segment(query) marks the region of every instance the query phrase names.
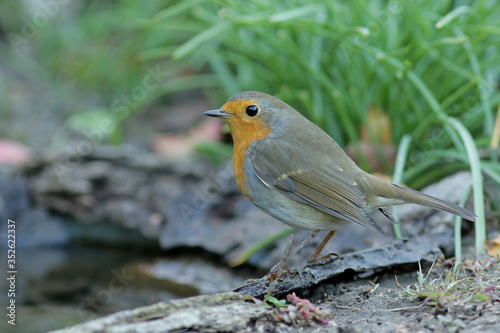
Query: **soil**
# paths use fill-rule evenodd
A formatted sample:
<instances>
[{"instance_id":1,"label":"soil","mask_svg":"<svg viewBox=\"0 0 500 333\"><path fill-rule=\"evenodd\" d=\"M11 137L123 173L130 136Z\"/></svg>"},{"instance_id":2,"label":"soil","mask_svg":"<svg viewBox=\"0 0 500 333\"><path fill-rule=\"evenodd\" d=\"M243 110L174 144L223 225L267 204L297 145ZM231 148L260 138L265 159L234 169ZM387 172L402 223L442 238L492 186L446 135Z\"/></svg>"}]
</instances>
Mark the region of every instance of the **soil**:
<instances>
[{"instance_id":1,"label":"soil","mask_svg":"<svg viewBox=\"0 0 500 333\"><path fill-rule=\"evenodd\" d=\"M401 297L402 289L398 284L405 287L415 284L417 280L417 272L386 274L370 280L362 280L332 284L325 284L306 292L301 295L315 302L319 302L320 306L326 307L333 317L333 321L330 325L336 326L340 332L462 332L498 332L500 325L498 321L500 313L500 301L493 302L470 304L461 308L456 308L432 306L429 301L418 299L412 300L407 297ZM443 273L444 267L440 267L435 269L432 275L437 275Z\"/></svg>"}]
</instances>

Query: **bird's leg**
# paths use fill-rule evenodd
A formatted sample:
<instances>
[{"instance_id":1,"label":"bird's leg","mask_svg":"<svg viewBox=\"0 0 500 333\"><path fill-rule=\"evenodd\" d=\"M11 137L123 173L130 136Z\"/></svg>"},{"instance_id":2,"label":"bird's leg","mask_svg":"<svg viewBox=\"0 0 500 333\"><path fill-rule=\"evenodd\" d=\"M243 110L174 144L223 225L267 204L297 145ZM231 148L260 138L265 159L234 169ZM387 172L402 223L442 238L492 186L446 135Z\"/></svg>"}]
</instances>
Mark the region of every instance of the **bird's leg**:
<instances>
[{"instance_id":1,"label":"bird's leg","mask_svg":"<svg viewBox=\"0 0 500 333\"><path fill-rule=\"evenodd\" d=\"M322 257L318 258L321 252L326 245L335 234L337 230L331 230L327 235L322 242L308 260L308 264L314 263L328 258L332 255L329 254ZM336 256L340 259L340 258L337 254L333 254Z\"/></svg>"},{"instance_id":2,"label":"bird's leg","mask_svg":"<svg viewBox=\"0 0 500 333\"><path fill-rule=\"evenodd\" d=\"M283 272L287 261L303 247L311 241L317 235L319 231L309 231L307 236L301 241L297 245L293 246L293 235L285 252L284 255L278 263L272 267L270 271L262 279L271 280L278 279Z\"/></svg>"}]
</instances>

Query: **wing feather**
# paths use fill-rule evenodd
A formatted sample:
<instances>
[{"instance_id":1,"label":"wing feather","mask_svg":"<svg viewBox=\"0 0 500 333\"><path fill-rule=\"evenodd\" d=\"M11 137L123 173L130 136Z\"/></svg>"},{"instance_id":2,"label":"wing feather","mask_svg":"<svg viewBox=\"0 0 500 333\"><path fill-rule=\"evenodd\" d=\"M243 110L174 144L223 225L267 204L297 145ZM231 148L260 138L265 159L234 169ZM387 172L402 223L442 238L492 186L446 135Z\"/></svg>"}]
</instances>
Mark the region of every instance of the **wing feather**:
<instances>
[{"instance_id":1,"label":"wing feather","mask_svg":"<svg viewBox=\"0 0 500 333\"><path fill-rule=\"evenodd\" d=\"M293 147L283 147L283 141L278 145L268 140L259 140L259 144L255 145L252 150L251 161L253 167L258 178L269 187L274 187L290 198L299 202L304 203L333 216L368 227L382 233L382 230L368 214L366 210L366 192L341 168L331 159L321 162L308 159L297 160L293 158Z\"/></svg>"}]
</instances>

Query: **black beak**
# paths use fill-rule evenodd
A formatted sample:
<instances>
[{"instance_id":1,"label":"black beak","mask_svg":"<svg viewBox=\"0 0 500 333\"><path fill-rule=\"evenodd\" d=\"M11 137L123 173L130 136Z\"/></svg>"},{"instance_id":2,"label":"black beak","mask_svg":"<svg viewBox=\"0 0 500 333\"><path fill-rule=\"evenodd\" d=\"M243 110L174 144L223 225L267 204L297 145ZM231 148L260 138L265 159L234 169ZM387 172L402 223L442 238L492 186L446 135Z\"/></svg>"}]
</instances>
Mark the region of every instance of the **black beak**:
<instances>
[{"instance_id":1,"label":"black beak","mask_svg":"<svg viewBox=\"0 0 500 333\"><path fill-rule=\"evenodd\" d=\"M217 110L213 110L205 111L203 114L207 116L216 117L226 118L231 116L232 115L228 113L222 109L215 109Z\"/></svg>"}]
</instances>

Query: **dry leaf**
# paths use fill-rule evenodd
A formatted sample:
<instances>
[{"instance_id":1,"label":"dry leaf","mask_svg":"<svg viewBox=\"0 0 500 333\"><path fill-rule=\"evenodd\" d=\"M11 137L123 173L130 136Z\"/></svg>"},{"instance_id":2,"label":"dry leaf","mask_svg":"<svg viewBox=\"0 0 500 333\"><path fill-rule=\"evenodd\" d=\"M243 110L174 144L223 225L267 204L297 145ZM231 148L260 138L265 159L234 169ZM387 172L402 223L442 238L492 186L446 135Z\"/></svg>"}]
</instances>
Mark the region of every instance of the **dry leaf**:
<instances>
[{"instance_id":1,"label":"dry leaf","mask_svg":"<svg viewBox=\"0 0 500 333\"><path fill-rule=\"evenodd\" d=\"M359 146L363 155L369 163L371 169L376 172L383 173L387 171L379 157L375 144L369 134L368 127L376 137L382 149L382 153L385 157L388 163L388 167L391 168L394 164L397 151L397 147L392 144L392 136L390 122L389 118L382 109L372 104L369 108L365 124L362 124L359 129L360 137ZM359 158L353 145L349 144L346 148L347 153L355 162L359 162Z\"/></svg>"},{"instance_id":2,"label":"dry leaf","mask_svg":"<svg viewBox=\"0 0 500 333\"><path fill-rule=\"evenodd\" d=\"M489 255L495 258L500 258L500 235L495 238L496 239L485 241L483 246L487 251Z\"/></svg>"},{"instance_id":3,"label":"dry leaf","mask_svg":"<svg viewBox=\"0 0 500 333\"><path fill-rule=\"evenodd\" d=\"M382 109L372 104L369 108L367 115L367 123L379 141L382 145L386 144L390 144L392 141L391 125L389 117L386 114ZM363 123L360 127L360 132L361 140L365 142L371 143L372 141L370 137L369 132L365 125Z\"/></svg>"},{"instance_id":4,"label":"dry leaf","mask_svg":"<svg viewBox=\"0 0 500 333\"><path fill-rule=\"evenodd\" d=\"M360 145L361 152L368 162L371 169L376 172L382 173L386 172L380 159L373 143L362 141L358 144ZM383 155L384 153L390 168L394 165L397 152L397 147L393 145L389 144L383 144L382 147ZM360 159L357 154L354 145L350 144L346 148L346 152L355 162L359 164Z\"/></svg>"}]
</instances>

